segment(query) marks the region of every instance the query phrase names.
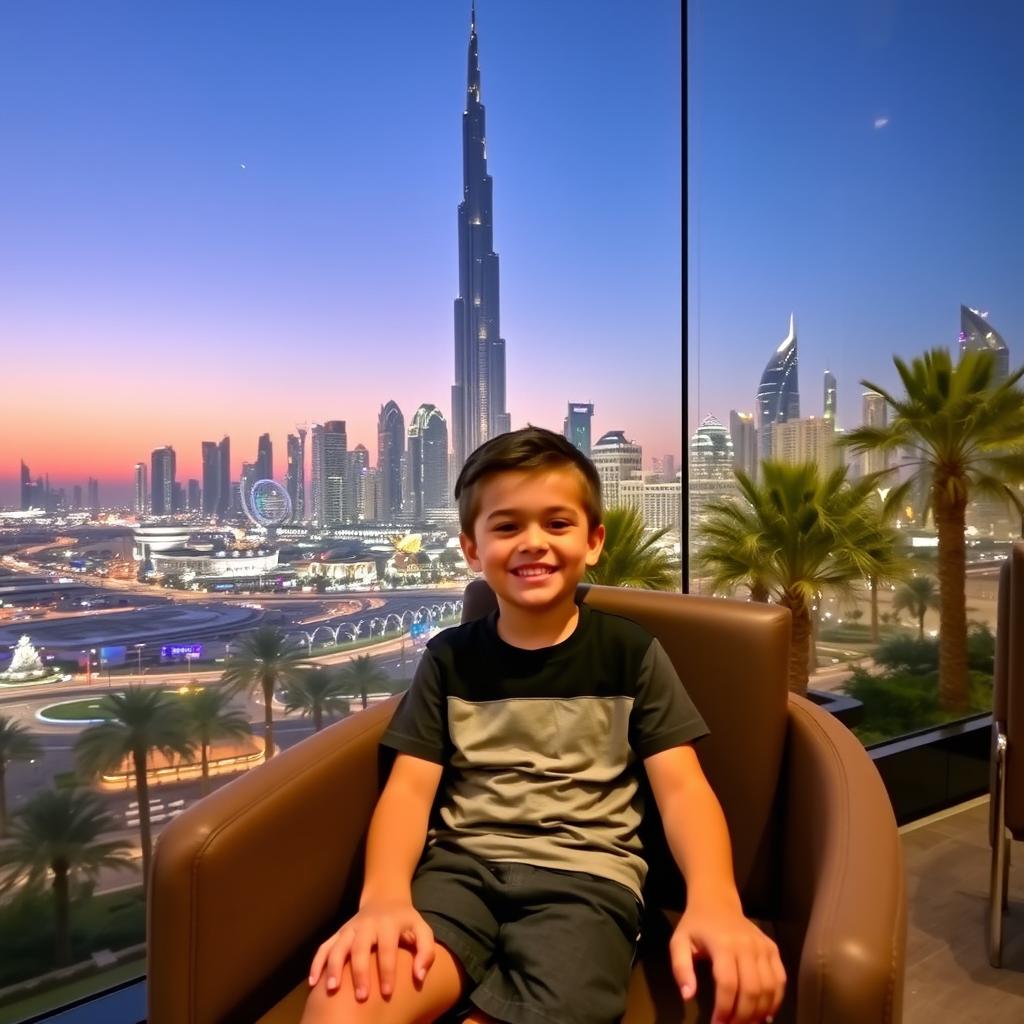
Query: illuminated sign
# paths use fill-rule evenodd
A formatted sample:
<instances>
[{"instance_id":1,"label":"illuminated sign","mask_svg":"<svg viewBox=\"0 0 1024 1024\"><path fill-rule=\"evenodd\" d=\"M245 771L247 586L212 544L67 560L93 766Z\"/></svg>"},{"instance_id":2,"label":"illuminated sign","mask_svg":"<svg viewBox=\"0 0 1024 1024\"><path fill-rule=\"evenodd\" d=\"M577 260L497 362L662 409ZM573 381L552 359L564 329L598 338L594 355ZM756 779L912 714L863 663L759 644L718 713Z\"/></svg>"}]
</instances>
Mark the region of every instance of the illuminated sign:
<instances>
[{"instance_id":1,"label":"illuminated sign","mask_svg":"<svg viewBox=\"0 0 1024 1024\"><path fill-rule=\"evenodd\" d=\"M126 658L126 646L108 646L99 648L100 661L100 665L104 667L111 667L125 664Z\"/></svg>"},{"instance_id":2,"label":"illuminated sign","mask_svg":"<svg viewBox=\"0 0 1024 1024\"><path fill-rule=\"evenodd\" d=\"M162 660L181 660L191 657L198 658L202 656L203 648L203 644L169 644L161 646L160 655Z\"/></svg>"}]
</instances>

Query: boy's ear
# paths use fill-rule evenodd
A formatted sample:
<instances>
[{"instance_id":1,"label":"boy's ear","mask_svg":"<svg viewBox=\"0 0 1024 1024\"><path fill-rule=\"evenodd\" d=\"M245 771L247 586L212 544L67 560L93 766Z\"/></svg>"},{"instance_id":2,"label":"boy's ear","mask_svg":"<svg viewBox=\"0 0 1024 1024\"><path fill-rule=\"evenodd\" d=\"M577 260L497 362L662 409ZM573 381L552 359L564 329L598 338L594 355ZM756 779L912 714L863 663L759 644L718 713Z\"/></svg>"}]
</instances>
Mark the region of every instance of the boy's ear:
<instances>
[{"instance_id":1,"label":"boy's ear","mask_svg":"<svg viewBox=\"0 0 1024 1024\"><path fill-rule=\"evenodd\" d=\"M473 538L465 533L460 533L460 544L467 563L473 571L478 572L482 571L482 566L478 555L477 546Z\"/></svg>"},{"instance_id":2,"label":"boy's ear","mask_svg":"<svg viewBox=\"0 0 1024 1024\"><path fill-rule=\"evenodd\" d=\"M596 565L602 552L606 533L604 524L600 524L591 531L588 537L588 551L586 557L585 564L589 566Z\"/></svg>"}]
</instances>

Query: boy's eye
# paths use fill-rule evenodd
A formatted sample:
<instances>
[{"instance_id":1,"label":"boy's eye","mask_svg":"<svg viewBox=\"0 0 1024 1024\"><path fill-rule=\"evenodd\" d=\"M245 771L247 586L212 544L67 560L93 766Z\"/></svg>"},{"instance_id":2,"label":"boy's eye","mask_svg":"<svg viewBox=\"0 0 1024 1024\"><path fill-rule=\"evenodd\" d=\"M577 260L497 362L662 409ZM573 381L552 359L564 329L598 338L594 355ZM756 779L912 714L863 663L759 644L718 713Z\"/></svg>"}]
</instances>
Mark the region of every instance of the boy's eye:
<instances>
[{"instance_id":1,"label":"boy's eye","mask_svg":"<svg viewBox=\"0 0 1024 1024\"><path fill-rule=\"evenodd\" d=\"M494 526L495 532L506 533L514 532L517 528L515 523L509 522L504 523L499 523Z\"/></svg>"},{"instance_id":2,"label":"boy's eye","mask_svg":"<svg viewBox=\"0 0 1024 1024\"><path fill-rule=\"evenodd\" d=\"M550 522L550 528L558 530L570 528L573 524L569 521L564 519L557 519Z\"/></svg>"}]
</instances>

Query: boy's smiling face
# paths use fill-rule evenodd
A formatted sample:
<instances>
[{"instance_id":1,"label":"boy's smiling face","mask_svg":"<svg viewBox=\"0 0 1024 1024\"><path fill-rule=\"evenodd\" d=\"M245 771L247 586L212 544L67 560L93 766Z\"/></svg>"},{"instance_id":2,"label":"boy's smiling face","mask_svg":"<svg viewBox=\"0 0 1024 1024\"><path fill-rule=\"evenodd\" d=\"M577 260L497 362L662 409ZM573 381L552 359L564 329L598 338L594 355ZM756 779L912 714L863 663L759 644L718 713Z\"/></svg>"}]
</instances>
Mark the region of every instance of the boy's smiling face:
<instances>
[{"instance_id":1,"label":"boy's smiling face","mask_svg":"<svg viewBox=\"0 0 1024 1024\"><path fill-rule=\"evenodd\" d=\"M473 537L462 533L460 540L469 566L483 575L496 594L501 608L507 604L526 610L547 612L562 604L573 604L576 587L588 567L597 563L604 541L604 526L590 527L583 501L585 483L581 473L574 466L558 466L550 469L499 472L479 482L479 502L473 524Z\"/></svg>"}]
</instances>

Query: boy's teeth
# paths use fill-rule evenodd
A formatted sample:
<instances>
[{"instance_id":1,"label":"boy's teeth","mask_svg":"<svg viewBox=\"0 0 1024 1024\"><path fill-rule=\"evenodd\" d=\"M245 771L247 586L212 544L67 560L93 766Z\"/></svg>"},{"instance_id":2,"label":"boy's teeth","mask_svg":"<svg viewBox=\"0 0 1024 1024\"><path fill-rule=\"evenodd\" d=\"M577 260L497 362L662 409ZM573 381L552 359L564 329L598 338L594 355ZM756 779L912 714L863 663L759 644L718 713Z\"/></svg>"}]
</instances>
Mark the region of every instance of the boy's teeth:
<instances>
[{"instance_id":1,"label":"boy's teeth","mask_svg":"<svg viewBox=\"0 0 1024 1024\"><path fill-rule=\"evenodd\" d=\"M538 568L523 568L514 570L515 574L523 576L530 576L547 575L550 571L548 568L540 567Z\"/></svg>"}]
</instances>

